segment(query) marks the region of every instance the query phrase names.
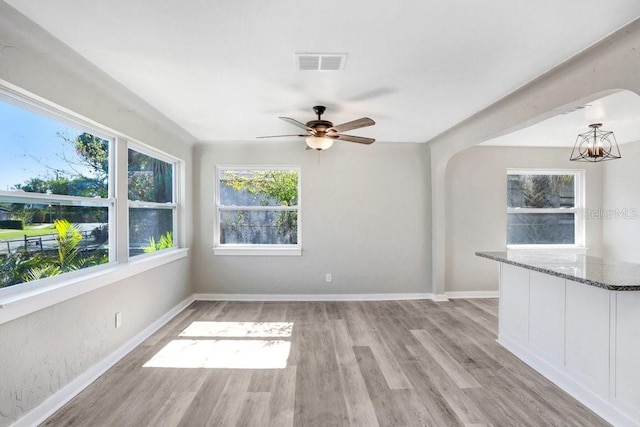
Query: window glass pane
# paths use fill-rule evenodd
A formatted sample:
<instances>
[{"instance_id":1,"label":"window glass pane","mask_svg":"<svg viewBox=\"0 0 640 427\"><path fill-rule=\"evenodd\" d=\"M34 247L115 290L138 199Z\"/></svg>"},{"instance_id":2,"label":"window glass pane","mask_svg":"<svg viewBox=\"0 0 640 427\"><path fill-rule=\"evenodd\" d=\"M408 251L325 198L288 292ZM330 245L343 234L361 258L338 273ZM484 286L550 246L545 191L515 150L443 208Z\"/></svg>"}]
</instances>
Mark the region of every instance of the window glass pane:
<instances>
[{"instance_id":1,"label":"window glass pane","mask_svg":"<svg viewBox=\"0 0 640 427\"><path fill-rule=\"evenodd\" d=\"M129 255L133 256L173 247L173 209L133 208L129 208Z\"/></svg>"},{"instance_id":2,"label":"window glass pane","mask_svg":"<svg viewBox=\"0 0 640 427\"><path fill-rule=\"evenodd\" d=\"M92 135L52 119L0 101L0 172L0 189L5 191L18 189L29 192L95 197L108 197L108 159L109 141Z\"/></svg>"},{"instance_id":3,"label":"window glass pane","mask_svg":"<svg viewBox=\"0 0 640 427\"><path fill-rule=\"evenodd\" d=\"M267 245L288 244L297 244L297 211L263 211L233 210L231 211L221 211L220 240L220 244L263 244Z\"/></svg>"},{"instance_id":4,"label":"window glass pane","mask_svg":"<svg viewBox=\"0 0 640 427\"><path fill-rule=\"evenodd\" d=\"M13 203L0 204L0 288L24 282L58 275L64 273L105 263L109 260L108 208L102 207L68 206Z\"/></svg>"},{"instance_id":5,"label":"window glass pane","mask_svg":"<svg viewBox=\"0 0 640 427\"><path fill-rule=\"evenodd\" d=\"M574 244L575 240L575 218L573 213L528 213L524 214L508 214L507 240L507 244Z\"/></svg>"},{"instance_id":6,"label":"window glass pane","mask_svg":"<svg viewBox=\"0 0 640 427\"><path fill-rule=\"evenodd\" d=\"M134 201L142 201L164 203L173 202L173 165L130 149L128 151L128 199Z\"/></svg>"},{"instance_id":7,"label":"window glass pane","mask_svg":"<svg viewBox=\"0 0 640 427\"><path fill-rule=\"evenodd\" d=\"M296 206L298 202L298 170L219 170L220 205L225 206Z\"/></svg>"},{"instance_id":8,"label":"window glass pane","mask_svg":"<svg viewBox=\"0 0 640 427\"><path fill-rule=\"evenodd\" d=\"M570 208L575 207L575 187L574 183L575 179L574 175L520 175L510 174L507 178L507 206L510 208Z\"/></svg>"}]
</instances>

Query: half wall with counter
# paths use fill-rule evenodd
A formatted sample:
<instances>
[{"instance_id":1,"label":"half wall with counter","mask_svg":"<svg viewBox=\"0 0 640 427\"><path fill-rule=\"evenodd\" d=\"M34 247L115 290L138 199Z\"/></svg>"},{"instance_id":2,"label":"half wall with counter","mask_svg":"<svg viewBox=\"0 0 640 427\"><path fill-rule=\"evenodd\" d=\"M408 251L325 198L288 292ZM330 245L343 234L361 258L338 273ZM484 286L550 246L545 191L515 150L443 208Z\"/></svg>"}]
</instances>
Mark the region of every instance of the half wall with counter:
<instances>
[{"instance_id":1,"label":"half wall with counter","mask_svg":"<svg viewBox=\"0 0 640 427\"><path fill-rule=\"evenodd\" d=\"M502 252L477 252L476 255L500 262L499 343L598 414L615 425L640 425L640 265L606 261L600 258L570 253L536 253L521 251Z\"/></svg>"}]
</instances>

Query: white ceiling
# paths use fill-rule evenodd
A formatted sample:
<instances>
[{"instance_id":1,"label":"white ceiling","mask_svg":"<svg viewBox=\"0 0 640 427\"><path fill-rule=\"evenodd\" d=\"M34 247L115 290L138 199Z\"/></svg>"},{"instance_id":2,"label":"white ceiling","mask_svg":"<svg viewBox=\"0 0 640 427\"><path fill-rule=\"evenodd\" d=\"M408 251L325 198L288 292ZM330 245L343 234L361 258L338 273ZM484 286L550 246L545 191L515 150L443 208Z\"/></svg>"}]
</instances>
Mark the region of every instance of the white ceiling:
<instances>
[{"instance_id":1,"label":"white ceiling","mask_svg":"<svg viewBox=\"0 0 640 427\"><path fill-rule=\"evenodd\" d=\"M101 1L79 0L5 0L177 123L201 141L252 141L256 136L297 133L297 129L276 118L284 115L305 122L314 118L311 107L319 103L328 107L325 119L340 123L368 115L378 123L374 127L348 132L389 142L424 142L501 98L640 16L640 1L631 0L561 0L456 0L350 1L266 0L119 0ZM294 52L344 52L348 54L344 71L295 71Z\"/></svg>"}]
</instances>

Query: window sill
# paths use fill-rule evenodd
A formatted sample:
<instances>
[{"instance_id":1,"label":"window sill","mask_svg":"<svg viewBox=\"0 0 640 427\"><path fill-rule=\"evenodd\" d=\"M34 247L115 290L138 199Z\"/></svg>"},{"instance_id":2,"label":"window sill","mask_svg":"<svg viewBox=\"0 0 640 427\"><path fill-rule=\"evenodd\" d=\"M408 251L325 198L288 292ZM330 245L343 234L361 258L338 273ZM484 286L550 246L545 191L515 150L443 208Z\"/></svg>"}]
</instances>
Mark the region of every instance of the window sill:
<instances>
[{"instance_id":1,"label":"window sill","mask_svg":"<svg viewBox=\"0 0 640 427\"><path fill-rule=\"evenodd\" d=\"M25 286L18 285L2 289L0 293L0 325L42 309L92 291L135 275L180 259L187 257L188 248L181 249L169 250L150 256L145 256L141 259L133 258L127 263L119 264L113 263L63 275L30 283Z\"/></svg>"},{"instance_id":2,"label":"window sill","mask_svg":"<svg viewBox=\"0 0 640 427\"><path fill-rule=\"evenodd\" d=\"M227 246L218 246L213 248L214 255L227 256L302 256L302 248L299 246L287 247L281 246L275 247L252 245L229 245Z\"/></svg>"},{"instance_id":3,"label":"window sill","mask_svg":"<svg viewBox=\"0 0 640 427\"><path fill-rule=\"evenodd\" d=\"M588 248L584 246L570 245L537 244L539 245L507 245L506 247L508 251L529 251L533 252L538 251L560 251L570 253L586 254Z\"/></svg>"}]
</instances>

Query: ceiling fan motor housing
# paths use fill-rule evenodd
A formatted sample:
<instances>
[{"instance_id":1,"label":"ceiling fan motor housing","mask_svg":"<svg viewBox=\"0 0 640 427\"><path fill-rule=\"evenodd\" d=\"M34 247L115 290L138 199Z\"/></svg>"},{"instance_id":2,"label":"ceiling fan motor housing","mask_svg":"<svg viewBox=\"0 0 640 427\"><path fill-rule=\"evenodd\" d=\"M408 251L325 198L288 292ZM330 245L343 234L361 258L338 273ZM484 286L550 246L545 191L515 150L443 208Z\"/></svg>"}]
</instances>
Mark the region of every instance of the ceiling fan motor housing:
<instances>
[{"instance_id":1,"label":"ceiling fan motor housing","mask_svg":"<svg viewBox=\"0 0 640 427\"><path fill-rule=\"evenodd\" d=\"M325 132L329 129L333 127L333 123L329 121L323 120L313 120L306 123L307 126L315 130L316 134L316 136L320 136L317 134L320 132L324 133Z\"/></svg>"}]
</instances>

